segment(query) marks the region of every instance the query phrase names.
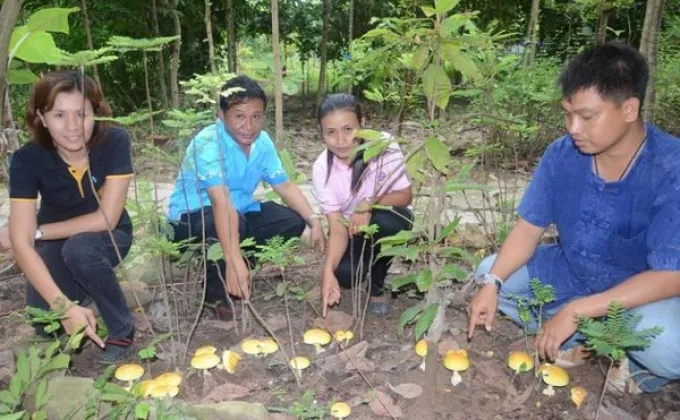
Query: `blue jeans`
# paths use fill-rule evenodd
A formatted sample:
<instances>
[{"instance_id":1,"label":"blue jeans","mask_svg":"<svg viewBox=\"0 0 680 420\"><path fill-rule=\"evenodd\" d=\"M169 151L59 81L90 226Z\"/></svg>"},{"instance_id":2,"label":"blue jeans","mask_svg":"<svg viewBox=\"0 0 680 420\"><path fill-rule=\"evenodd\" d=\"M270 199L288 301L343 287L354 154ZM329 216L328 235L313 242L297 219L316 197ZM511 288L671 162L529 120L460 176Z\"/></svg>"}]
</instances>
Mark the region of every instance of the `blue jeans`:
<instances>
[{"instance_id":1,"label":"blue jeans","mask_svg":"<svg viewBox=\"0 0 680 420\"><path fill-rule=\"evenodd\" d=\"M118 265L119 260L108 232L87 232L75 235L65 240L42 241L36 244L36 250L42 259L60 290L70 299L82 303L89 297L94 301L108 330L110 339L129 338L134 329L132 314L126 303L125 298L113 268ZM132 236L129 228L116 228L112 234L123 258L127 255L132 243ZM27 305L49 310L49 306L31 284L27 281L26 294Z\"/></svg>"},{"instance_id":2,"label":"blue jeans","mask_svg":"<svg viewBox=\"0 0 680 420\"><path fill-rule=\"evenodd\" d=\"M680 313L680 297L674 297L665 300L654 302L632 309L632 312L643 317L637 326L639 330L656 326L663 327L663 332L652 340L651 345L643 350L629 352L628 356L631 376L643 392L656 392L664 385L671 381L680 379L680 324L677 320ZM519 318L517 299L512 297L522 297L529 298L533 297L529 285L531 279L527 267L523 266L505 280L499 296L499 311L508 316L519 325L524 325ZM476 271L475 277L479 277L489 272L497 255L491 255L482 261ZM562 349L567 349L581 343L584 337L577 333L563 343ZM544 317L549 320L562 309L564 305L544 311ZM536 329L538 321L534 320L527 329Z\"/></svg>"}]
</instances>

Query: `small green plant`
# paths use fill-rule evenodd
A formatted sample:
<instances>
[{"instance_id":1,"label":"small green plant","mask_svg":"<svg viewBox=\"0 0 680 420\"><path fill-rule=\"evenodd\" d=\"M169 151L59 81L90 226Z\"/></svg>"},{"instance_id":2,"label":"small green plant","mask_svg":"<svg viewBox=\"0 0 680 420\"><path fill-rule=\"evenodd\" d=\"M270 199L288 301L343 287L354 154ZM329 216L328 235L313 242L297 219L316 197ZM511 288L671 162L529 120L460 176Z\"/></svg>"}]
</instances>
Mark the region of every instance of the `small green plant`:
<instances>
[{"instance_id":1,"label":"small green plant","mask_svg":"<svg viewBox=\"0 0 680 420\"><path fill-rule=\"evenodd\" d=\"M642 317L627 310L622 304L612 301L608 306L607 314L604 319L597 319L582 317L578 319L578 331L585 336L585 346L587 350L594 352L596 356L605 358L610 361L595 418L597 419L611 371L614 365L621 362L626 356L628 351L645 349L650 345L652 339L663 332L663 328L658 326L641 330L635 330Z\"/></svg>"},{"instance_id":2,"label":"small green plant","mask_svg":"<svg viewBox=\"0 0 680 420\"><path fill-rule=\"evenodd\" d=\"M317 403L315 392L311 390L305 390L298 400L294 402L289 408L275 407L268 407L268 411L283 413L287 414L301 420L305 419L314 420L319 420L327 418L329 411L328 407Z\"/></svg>"},{"instance_id":3,"label":"small green plant","mask_svg":"<svg viewBox=\"0 0 680 420\"><path fill-rule=\"evenodd\" d=\"M63 342L57 335L57 331L61 328L60 320L64 318L65 313L45 310L39 308L27 307L26 310L32 323L42 325L45 331L55 335L55 340L48 345L44 350L38 345L33 345L18 354L16 361L16 371L10 380L8 388L0 391L0 418L8 420L28 418L29 413L22 409L24 401L31 390L35 389L34 402L34 412L29 414L31 419L48 419L45 407L48 402L47 387L47 375L52 371L67 369L71 360L70 354L81 347L85 335L84 328L71 335Z\"/></svg>"},{"instance_id":4,"label":"small green plant","mask_svg":"<svg viewBox=\"0 0 680 420\"><path fill-rule=\"evenodd\" d=\"M545 285L537 278L530 280L530 287L533 297L529 298L522 296L512 296L517 301L518 315L523 324L525 344L526 350L529 351L528 340L528 336L536 333L541 327L544 320L543 311L545 305L554 301L555 297L554 287L551 285ZM529 331L529 327L535 320L537 324L536 330ZM538 368L538 359L535 364L537 370Z\"/></svg>"},{"instance_id":5,"label":"small green plant","mask_svg":"<svg viewBox=\"0 0 680 420\"><path fill-rule=\"evenodd\" d=\"M166 333L157 336L145 347L138 351L138 357L142 360L152 360L156 358L157 354L157 345L172 338L172 333Z\"/></svg>"}]
</instances>

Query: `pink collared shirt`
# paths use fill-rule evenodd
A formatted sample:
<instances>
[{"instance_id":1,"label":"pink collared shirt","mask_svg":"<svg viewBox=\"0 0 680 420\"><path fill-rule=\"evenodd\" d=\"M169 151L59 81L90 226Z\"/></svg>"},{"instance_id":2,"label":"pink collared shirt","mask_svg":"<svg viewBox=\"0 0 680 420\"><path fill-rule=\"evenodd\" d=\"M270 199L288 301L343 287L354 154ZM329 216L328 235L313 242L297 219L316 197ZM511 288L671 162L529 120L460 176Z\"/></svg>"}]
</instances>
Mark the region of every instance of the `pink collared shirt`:
<instances>
[{"instance_id":1,"label":"pink collared shirt","mask_svg":"<svg viewBox=\"0 0 680 420\"><path fill-rule=\"evenodd\" d=\"M323 151L313 165L313 170L312 174L315 196L319 203L319 207L324 214L335 213L342 213L345 217L349 217L357 206L364 198L372 199L396 191L405 189L411 185L405 165L405 159L397 143L393 143L385 149L382 155L371 160L368 164L363 174L360 187L356 194L352 194L351 187L352 169L338 159L333 160L331 173L327 181L327 158L328 150Z\"/></svg>"}]
</instances>

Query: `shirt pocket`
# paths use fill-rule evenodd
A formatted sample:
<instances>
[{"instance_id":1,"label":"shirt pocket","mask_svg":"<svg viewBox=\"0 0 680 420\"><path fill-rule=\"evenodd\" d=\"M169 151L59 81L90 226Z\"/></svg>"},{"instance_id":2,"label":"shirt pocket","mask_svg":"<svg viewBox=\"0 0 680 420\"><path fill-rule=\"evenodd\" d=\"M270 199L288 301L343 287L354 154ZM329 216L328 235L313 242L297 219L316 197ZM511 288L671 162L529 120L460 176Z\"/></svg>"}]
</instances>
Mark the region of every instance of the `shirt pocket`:
<instances>
[{"instance_id":1,"label":"shirt pocket","mask_svg":"<svg viewBox=\"0 0 680 420\"><path fill-rule=\"evenodd\" d=\"M631 237L626 238L616 233L612 234L609 250L609 262L614 266L625 270L642 271L646 269L647 263L647 248L646 244L647 234L647 230L643 230Z\"/></svg>"}]
</instances>

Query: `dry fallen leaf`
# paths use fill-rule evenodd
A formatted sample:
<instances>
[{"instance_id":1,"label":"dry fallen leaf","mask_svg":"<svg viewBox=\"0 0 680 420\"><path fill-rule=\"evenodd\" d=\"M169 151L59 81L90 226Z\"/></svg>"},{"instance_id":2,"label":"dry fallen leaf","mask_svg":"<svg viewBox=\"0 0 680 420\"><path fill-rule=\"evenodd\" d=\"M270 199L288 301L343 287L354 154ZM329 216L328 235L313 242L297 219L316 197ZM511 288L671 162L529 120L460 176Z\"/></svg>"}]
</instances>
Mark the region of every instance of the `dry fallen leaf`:
<instances>
[{"instance_id":1,"label":"dry fallen leaf","mask_svg":"<svg viewBox=\"0 0 680 420\"><path fill-rule=\"evenodd\" d=\"M461 349L459 345L455 340L451 338L447 338L447 339L441 341L438 345L438 352L440 356L445 356L448 351L456 350Z\"/></svg>"},{"instance_id":2,"label":"dry fallen leaf","mask_svg":"<svg viewBox=\"0 0 680 420\"><path fill-rule=\"evenodd\" d=\"M518 394L517 390L498 362L491 360L477 360L474 366L479 378L486 386L492 387L512 397L517 396Z\"/></svg>"},{"instance_id":3,"label":"dry fallen leaf","mask_svg":"<svg viewBox=\"0 0 680 420\"><path fill-rule=\"evenodd\" d=\"M366 341L362 341L352 346L337 354L328 353L328 355L322 354L321 359L325 369L331 370L338 366L343 365L349 361L349 358L356 358L357 356L364 357L365 354L368 347L368 343Z\"/></svg>"},{"instance_id":4,"label":"dry fallen leaf","mask_svg":"<svg viewBox=\"0 0 680 420\"><path fill-rule=\"evenodd\" d=\"M235 326L235 325L234 321L211 320L203 320L202 322L204 326L211 328L227 331L228 331L232 330Z\"/></svg>"},{"instance_id":5,"label":"dry fallen leaf","mask_svg":"<svg viewBox=\"0 0 680 420\"><path fill-rule=\"evenodd\" d=\"M369 406L374 414L379 417L387 417L402 418L403 414L399 406L395 405L391 397L384 393L380 391L376 391L371 400Z\"/></svg>"},{"instance_id":6,"label":"dry fallen leaf","mask_svg":"<svg viewBox=\"0 0 680 420\"><path fill-rule=\"evenodd\" d=\"M202 403L209 403L233 400L245 397L250 393L250 389L242 386L231 383L225 383L215 387L202 399Z\"/></svg>"},{"instance_id":7,"label":"dry fallen leaf","mask_svg":"<svg viewBox=\"0 0 680 420\"><path fill-rule=\"evenodd\" d=\"M423 394L423 389L419 385L411 383L404 383L396 386L392 386L389 382L388 385L391 391L407 399L413 399L418 397Z\"/></svg>"},{"instance_id":8,"label":"dry fallen leaf","mask_svg":"<svg viewBox=\"0 0 680 420\"><path fill-rule=\"evenodd\" d=\"M349 315L342 311L338 310L330 310L327 314L326 318L316 318L313 323L315 327L321 328L326 330L330 332L331 334L338 330L346 330L350 329L353 323L353 318Z\"/></svg>"}]
</instances>

